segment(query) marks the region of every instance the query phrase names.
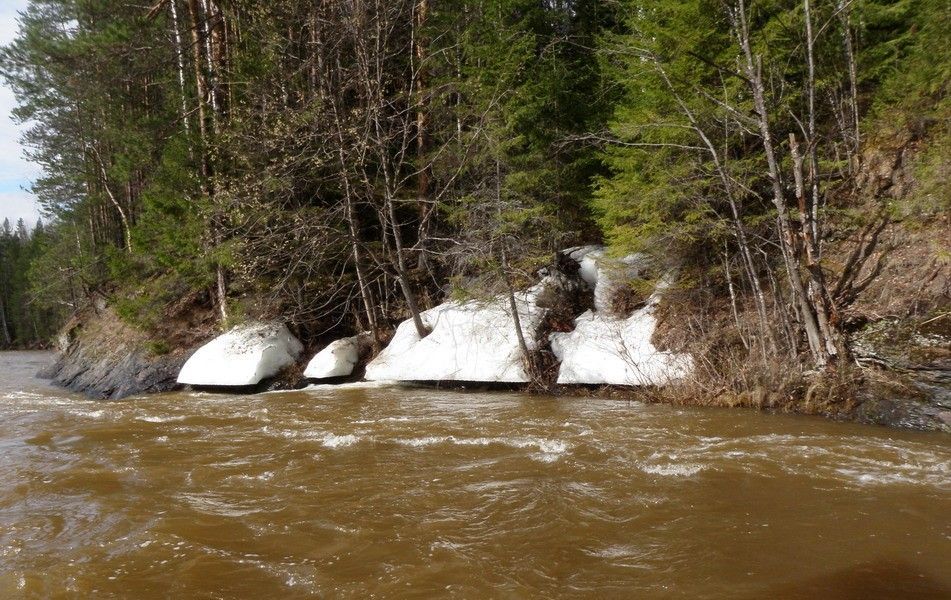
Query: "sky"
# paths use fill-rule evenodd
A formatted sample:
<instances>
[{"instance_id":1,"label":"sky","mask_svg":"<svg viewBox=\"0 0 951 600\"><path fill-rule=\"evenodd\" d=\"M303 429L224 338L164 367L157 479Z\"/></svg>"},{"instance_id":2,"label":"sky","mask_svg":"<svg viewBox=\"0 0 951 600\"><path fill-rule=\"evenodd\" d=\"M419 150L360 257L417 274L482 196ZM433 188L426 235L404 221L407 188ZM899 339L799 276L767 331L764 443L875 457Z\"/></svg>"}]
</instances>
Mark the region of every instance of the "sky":
<instances>
[{"instance_id":1,"label":"sky","mask_svg":"<svg viewBox=\"0 0 951 600\"><path fill-rule=\"evenodd\" d=\"M18 142L22 131L12 120L11 113L16 104L13 92L5 86L0 86L0 224L3 218L9 218L13 225L17 219L23 218L31 228L41 214L33 196L25 188L29 188L31 181L39 175L39 168L29 163L23 156L24 151ZM17 12L27 6L29 0L0 0L0 44L7 44L13 40L17 31Z\"/></svg>"}]
</instances>

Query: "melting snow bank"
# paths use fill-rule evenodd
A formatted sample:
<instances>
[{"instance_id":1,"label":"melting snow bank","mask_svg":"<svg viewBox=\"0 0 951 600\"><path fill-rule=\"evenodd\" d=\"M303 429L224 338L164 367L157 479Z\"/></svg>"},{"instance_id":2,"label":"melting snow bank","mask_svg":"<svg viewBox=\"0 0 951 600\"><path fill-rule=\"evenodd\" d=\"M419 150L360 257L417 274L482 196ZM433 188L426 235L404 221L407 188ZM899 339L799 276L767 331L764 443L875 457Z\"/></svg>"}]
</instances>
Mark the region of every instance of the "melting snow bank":
<instances>
[{"instance_id":1,"label":"melting snow bank","mask_svg":"<svg viewBox=\"0 0 951 600\"><path fill-rule=\"evenodd\" d=\"M552 350L561 363L557 383L562 384L662 385L686 376L691 372L692 362L688 355L678 354L657 350L650 341L657 323L651 312L652 307L645 307L626 319L607 316L588 311L576 319L574 331L566 333L555 333L551 335Z\"/></svg>"},{"instance_id":2,"label":"melting snow bank","mask_svg":"<svg viewBox=\"0 0 951 600\"><path fill-rule=\"evenodd\" d=\"M566 251L569 256L579 262L579 273L586 283L594 288L594 310L587 311L575 319L575 329L570 332L558 332L550 335L552 350L561 363L557 383L564 384L661 385L688 376L692 368L691 356L658 350L651 342L657 323L654 312L664 290L673 283L673 273L665 275L645 304L626 318L611 313L612 298L627 285L629 281L639 276L646 263L642 257L632 255L618 261L607 261L600 247L585 247Z\"/></svg>"},{"instance_id":3,"label":"melting snow bank","mask_svg":"<svg viewBox=\"0 0 951 600\"><path fill-rule=\"evenodd\" d=\"M550 344L553 354L561 362L556 383L567 384L661 385L688 375L692 367L690 356L659 351L650 342L657 325L654 312L664 288L670 285L672 274L666 275L645 304L630 314L620 314L634 297L631 288L632 281L645 278L649 263L641 254L610 260L599 245L564 250L551 271L545 269L538 284L514 295L516 318L507 294L485 301L447 302L421 313L420 318L430 333L420 338L412 319L400 323L389 345L367 365L364 378L367 382L446 382L525 383L532 381L526 363L535 364ZM185 364L178 377L178 383L201 386L252 386L296 362L303 346L281 323L257 323L238 327L202 346ZM351 376L368 342L367 334L336 340L315 355L304 370L304 379L328 379ZM574 318L574 331L548 334L554 324L568 322ZM525 356L519 341L518 322L529 356ZM576 316L588 305L594 308Z\"/></svg>"},{"instance_id":4,"label":"melting snow bank","mask_svg":"<svg viewBox=\"0 0 951 600\"><path fill-rule=\"evenodd\" d=\"M303 374L305 379L325 379L350 376L359 360L362 347L366 345L369 337L365 334L333 341L310 360Z\"/></svg>"},{"instance_id":5,"label":"melting snow bank","mask_svg":"<svg viewBox=\"0 0 951 600\"><path fill-rule=\"evenodd\" d=\"M563 273L547 274L537 285L516 295L516 303L523 334L530 352L535 352L545 345L543 324L551 306L567 301L572 293L585 286L593 291L594 307L576 318L574 331L549 335L552 351L561 362L557 384L662 385L690 374L692 363L690 356L657 350L650 341L656 327L654 311L664 289L672 283L672 273L665 276L644 306L627 316L616 315L612 309L618 299L630 298L630 283L643 277L649 263L641 254L610 260L599 245L565 250L562 255L578 264L575 279ZM431 334L421 339L411 320L400 324L390 345L367 366L366 380L499 382L504 383L523 383L529 381L507 297L501 296L487 302L448 302L420 314Z\"/></svg>"},{"instance_id":6,"label":"melting snow bank","mask_svg":"<svg viewBox=\"0 0 951 600\"><path fill-rule=\"evenodd\" d=\"M295 363L303 349L302 345L289 331L285 325L278 323L252 323L236 327L199 348L183 366L178 377L178 383L187 385L236 387L256 385L266 378L274 376L282 369Z\"/></svg>"},{"instance_id":7,"label":"melting snow bank","mask_svg":"<svg viewBox=\"0 0 951 600\"><path fill-rule=\"evenodd\" d=\"M390 344L367 366L365 378L372 381L387 380L412 381L454 381L520 383L531 381L525 369L513 317L507 297L501 296L487 302L448 302L421 313L422 322L432 331L424 338L420 338L411 319L400 324ZM561 275L547 275L538 284L527 290L516 294L516 307L523 334L530 353L538 350L538 334L548 310L548 301L569 289L571 282Z\"/></svg>"}]
</instances>

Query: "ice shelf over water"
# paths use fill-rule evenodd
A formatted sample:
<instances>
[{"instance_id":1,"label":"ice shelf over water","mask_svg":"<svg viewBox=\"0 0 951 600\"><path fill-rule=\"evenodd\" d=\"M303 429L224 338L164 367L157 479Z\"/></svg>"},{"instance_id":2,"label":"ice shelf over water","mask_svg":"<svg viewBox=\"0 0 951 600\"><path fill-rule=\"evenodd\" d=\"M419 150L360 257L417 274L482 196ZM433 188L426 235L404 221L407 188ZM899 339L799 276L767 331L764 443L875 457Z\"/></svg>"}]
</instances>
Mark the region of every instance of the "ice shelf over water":
<instances>
[{"instance_id":1,"label":"ice shelf over water","mask_svg":"<svg viewBox=\"0 0 951 600\"><path fill-rule=\"evenodd\" d=\"M337 340L332 342L312 358L305 369L303 376L307 379L324 379L347 376L351 375L359 359L362 336L355 336Z\"/></svg>"},{"instance_id":2,"label":"ice shelf over water","mask_svg":"<svg viewBox=\"0 0 951 600\"><path fill-rule=\"evenodd\" d=\"M303 349L302 345L282 323L251 323L236 327L199 348L183 366L178 377L178 383L199 386L243 386L256 385L264 379L275 375L282 369L295 363Z\"/></svg>"},{"instance_id":3,"label":"ice shelf over water","mask_svg":"<svg viewBox=\"0 0 951 600\"><path fill-rule=\"evenodd\" d=\"M516 383L529 382L507 296L502 295L489 301L448 302L421 313L422 321L432 331L421 340L411 319L401 323L388 347L367 365L366 380L503 382ZM516 294L516 305L524 337L530 352L537 348L538 331L548 310L541 305L566 283L559 276L549 275L532 288Z\"/></svg>"}]
</instances>

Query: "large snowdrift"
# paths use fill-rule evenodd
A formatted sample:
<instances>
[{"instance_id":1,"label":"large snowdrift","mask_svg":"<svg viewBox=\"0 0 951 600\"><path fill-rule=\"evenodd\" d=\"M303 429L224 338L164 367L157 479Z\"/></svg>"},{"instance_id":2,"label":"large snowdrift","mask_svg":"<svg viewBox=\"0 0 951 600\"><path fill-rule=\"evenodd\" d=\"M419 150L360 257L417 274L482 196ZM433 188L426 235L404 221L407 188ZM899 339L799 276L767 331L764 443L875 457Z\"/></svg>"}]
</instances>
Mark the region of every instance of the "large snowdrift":
<instances>
[{"instance_id":1,"label":"large snowdrift","mask_svg":"<svg viewBox=\"0 0 951 600\"><path fill-rule=\"evenodd\" d=\"M367 366L365 378L372 381L388 380L405 381L458 381L519 383L528 381L507 296L500 296L490 301L448 302L421 313L422 321L432 331L421 340L412 321L408 320L400 324L390 344ZM516 294L516 305L524 337L530 351L537 349L538 332L548 310L545 306L548 300L568 284L560 275L549 275L530 289Z\"/></svg>"},{"instance_id":2,"label":"large snowdrift","mask_svg":"<svg viewBox=\"0 0 951 600\"><path fill-rule=\"evenodd\" d=\"M311 359L302 375L307 379L324 379L348 376L352 374L355 366L359 360L361 346L367 336L358 336L343 338L332 342Z\"/></svg>"},{"instance_id":3,"label":"large snowdrift","mask_svg":"<svg viewBox=\"0 0 951 600\"><path fill-rule=\"evenodd\" d=\"M639 275L647 265L644 257L632 255L620 260L608 260L599 246L589 246L566 250L568 255L580 263L579 276L594 289L595 309L587 311L575 319L575 328L572 332L550 334L550 339L553 352L561 362L557 383L566 384L661 385L687 376L692 368L692 359L688 356L657 350L650 341L656 327L656 319L653 314L663 292L672 282L672 274L664 277L644 306L636 310L628 318L611 314L611 299L618 289Z\"/></svg>"},{"instance_id":4,"label":"large snowdrift","mask_svg":"<svg viewBox=\"0 0 951 600\"><path fill-rule=\"evenodd\" d=\"M243 386L256 385L264 379L275 375L282 369L296 362L303 349L302 345L282 323L252 323L236 327L199 348L183 366L178 377L178 383L199 386Z\"/></svg>"}]
</instances>

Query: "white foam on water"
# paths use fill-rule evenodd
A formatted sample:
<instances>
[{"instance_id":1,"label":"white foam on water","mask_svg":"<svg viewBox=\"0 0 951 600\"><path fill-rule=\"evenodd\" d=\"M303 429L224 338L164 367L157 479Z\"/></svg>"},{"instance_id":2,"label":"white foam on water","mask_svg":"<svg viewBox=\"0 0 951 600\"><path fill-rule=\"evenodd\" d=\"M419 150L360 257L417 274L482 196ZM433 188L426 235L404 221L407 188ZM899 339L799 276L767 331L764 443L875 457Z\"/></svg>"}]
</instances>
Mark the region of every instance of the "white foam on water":
<instances>
[{"instance_id":1,"label":"white foam on water","mask_svg":"<svg viewBox=\"0 0 951 600\"><path fill-rule=\"evenodd\" d=\"M536 453L529 456L534 460L544 463L551 463L556 462L562 458L563 454L561 453Z\"/></svg>"},{"instance_id":2,"label":"white foam on water","mask_svg":"<svg viewBox=\"0 0 951 600\"><path fill-rule=\"evenodd\" d=\"M390 380L381 380L379 381L363 381L335 384L316 384L310 385L299 390L277 390L269 393L285 393L293 391L298 392L325 391L355 389L372 389L404 386L401 382Z\"/></svg>"},{"instance_id":3,"label":"white foam on water","mask_svg":"<svg viewBox=\"0 0 951 600\"><path fill-rule=\"evenodd\" d=\"M465 545L460 543L452 542L445 540L438 540L430 543L430 551L431 553L437 550L458 551L464 549Z\"/></svg>"},{"instance_id":4,"label":"white foam on water","mask_svg":"<svg viewBox=\"0 0 951 600\"><path fill-rule=\"evenodd\" d=\"M331 448L338 448L347 447L355 444L363 439L361 436L354 434L339 435L331 432L321 431L307 431L284 429L272 431L266 425L259 430L266 434L277 436L292 440L298 440L320 442L324 447Z\"/></svg>"},{"instance_id":5,"label":"white foam on water","mask_svg":"<svg viewBox=\"0 0 951 600\"><path fill-rule=\"evenodd\" d=\"M584 550L584 553L596 557L609 559L624 558L639 556L644 552L635 547L624 545L612 545L606 547L595 549Z\"/></svg>"},{"instance_id":6,"label":"white foam on water","mask_svg":"<svg viewBox=\"0 0 951 600\"><path fill-rule=\"evenodd\" d=\"M184 492L177 495L182 499L186 501L196 511L204 513L230 517L242 517L261 512L260 508L245 507L212 494L205 494Z\"/></svg>"},{"instance_id":7,"label":"white foam on water","mask_svg":"<svg viewBox=\"0 0 951 600\"><path fill-rule=\"evenodd\" d=\"M420 438L400 439L396 440L396 443L407 446L414 447L422 447L449 442L454 439L450 436L443 436L439 437L432 436Z\"/></svg>"},{"instance_id":8,"label":"white foam on water","mask_svg":"<svg viewBox=\"0 0 951 600\"><path fill-rule=\"evenodd\" d=\"M234 475L227 478L228 481L259 482L267 482L274 478L275 472L271 471L267 471L257 475L248 475L246 474Z\"/></svg>"},{"instance_id":9,"label":"white foam on water","mask_svg":"<svg viewBox=\"0 0 951 600\"><path fill-rule=\"evenodd\" d=\"M105 415L105 411L103 410L88 411L78 410L69 411L76 416L89 418L92 419L102 419Z\"/></svg>"},{"instance_id":10,"label":"white foam on water","mask_svg":"<svg viewBox=\"0 0 951 600\"><path fill-rule=\"evenodd\" d=\"M391 423L401 423L410 422L414 420L412 417L406 416L399 416L395 417L388 417L377 419L364 419L353 421L354 424L366 425L368 424Z\"/></svg>"},{"instance_id":11,"label":"white foam on water","mask_svg":"<svg viewBox=\"0 0 951 600\"><path fill-rule=\"evenodd\" d=\"M569 444L565 441L553 439L529 437L517 438L493 437L459 438L452 436L428 436L430 437L396 439L396 443L412 447L425 447L440 444L451 444L461 446L481 446L500 445L518 449L535 448L546 458L540 459L546 462L552 462L551 457L563 454L569 450Z\"/></svg>"},{"instance_id":12,"label":"white foam on water","mask_svg":"<svg viewBox=\"0 0 951 600\"><path fill-rule=\"evenodd\" d=\"M639 465L639 467L644 473L669 477L688 477L693 476L706 469L704 465L685 463L681 464L675 463L657 464Z\"/></svg>"},{"instance_id":13,"label":"white foam on water","mask_svg":"<svg viewBox=\"0 0 951 600\"><path fill-rule=\"evenodd\" d=\"M159 423L178 422L186 420L187 416L143 416L141 417L137 417L137 420L145 422L154 423Z\"/></svg>"},{"instance_id":14,"label":"white foam on water","mask_svg":"<svg viewBox=\"0 0 951 600\"><path fill-rule=\"evenodd\" d=\"M353 434L341 435L337 435L332 433L328 433L324 435L322 442L325 447L330 448L334 448L347 447L356 444L361 438Z\"/></svg>"},{"instance_id":15,"label":"white foam on water","mask_svg":"<svg viewBox=\"0 0 951 600\"><path fill-rule=\"evenodd\" d=\"M855 483L865 486L874 486L903 484L908 485L924 485L940 489L951 489L951 467L948 463L920 464L880 462L872 461L873 465L866 463L856 466L847 466L836 468L835 473Z\"/></svg>"}]
</instances>

